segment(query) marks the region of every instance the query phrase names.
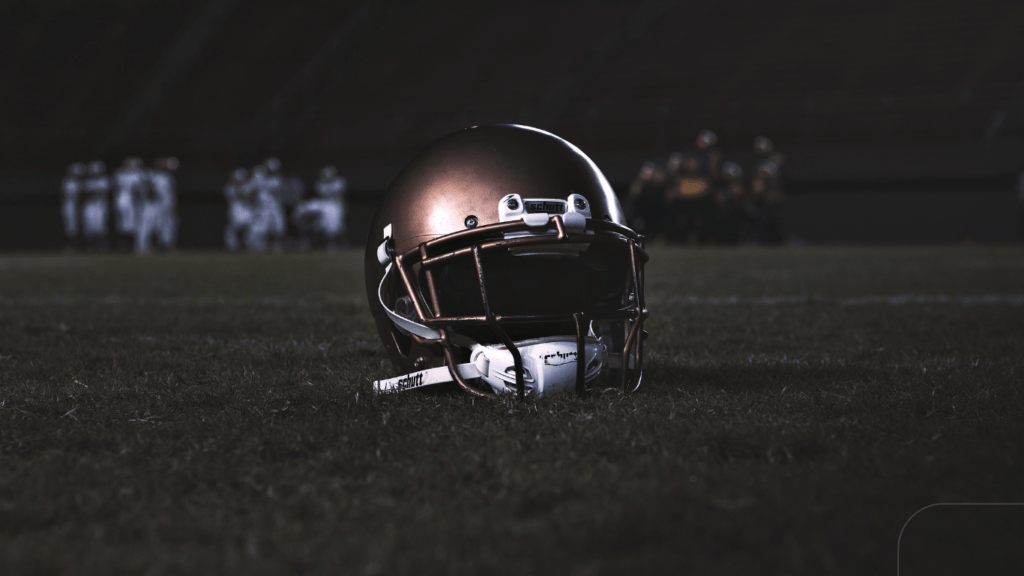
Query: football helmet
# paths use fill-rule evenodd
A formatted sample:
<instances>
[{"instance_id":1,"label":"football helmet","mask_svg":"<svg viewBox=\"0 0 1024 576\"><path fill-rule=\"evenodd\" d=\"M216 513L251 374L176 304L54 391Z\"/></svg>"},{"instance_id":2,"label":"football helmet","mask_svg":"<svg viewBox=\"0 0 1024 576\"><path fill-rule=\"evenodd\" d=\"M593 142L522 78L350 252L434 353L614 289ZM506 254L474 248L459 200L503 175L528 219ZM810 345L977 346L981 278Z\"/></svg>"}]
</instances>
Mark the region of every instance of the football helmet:
<instances>
[{"instance_id":1,"label":"football helmet","mask_svg":"<svg viewBox=\"0 0 1024 576\"><path fill-rule=\"evenodd\" d=\"M642 237L626 226L622 209L607 180L593 162L572 144L550 133L525 126L497 125L466 128L437 141L408 164L396 177L372 221L364 259L366 290L379 335L399 376L374 382L376 392L393 392L437 384L456 387L478 397L515 391L520 397L572 390L582 393L605 381L632 391L640 385L645 321L644 264L648 260Z\"/></svg>"}]
</instances>

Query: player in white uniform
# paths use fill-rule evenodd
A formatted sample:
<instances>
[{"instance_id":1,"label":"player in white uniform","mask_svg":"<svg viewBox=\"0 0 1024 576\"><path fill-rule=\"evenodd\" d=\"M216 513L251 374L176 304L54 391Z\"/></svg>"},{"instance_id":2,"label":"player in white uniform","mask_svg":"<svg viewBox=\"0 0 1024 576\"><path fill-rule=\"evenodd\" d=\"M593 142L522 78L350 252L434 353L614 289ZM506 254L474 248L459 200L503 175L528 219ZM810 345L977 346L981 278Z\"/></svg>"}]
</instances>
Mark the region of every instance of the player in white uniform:
<instances>
[{"instance_id":1,"label":"player in white uniform","mask_svg":"<svg viewBox=\"0 0 1024 576\"><path fill-rule=\"evenodd\" d=\"M252 243L247 242L247 247L251 250L262 251L267 249L268 240L273 239L276 243L283 231L283 212L279 202L272 192L273 180L268 177L267 169L263 164L252 167L250 178L243 187L244 194L252 198L256 208L256 214L250 227L250 233L246 238L251 238Z\"/></svg>"},{"instance_id":2,"label":"player in white uniform","mask_svg":"<svg viewBox=\"0 0 1024 576\"><path fill-rule=\"evenodd\" d=\"M106 167L104 162L98 160L90 163L88 169L88 174L83 181L82 188L81 217L82 229L82 237L90 248L103 250L107 248L108 218L108 199L110 191L110 179L105 172Z\"/></svg>"},{"instance_id":3,"label":"player in white uniform","mask_svg":"<svg viewBox=\"0 0 1024 576\"><path fill-rule=\"evenodd\" d=\"M173 248L176 243L177 226L176 201L176 181L172 173L178 168L178 160L174 157L156 159L153 169L148 172L148 188L141 206L141 214L136 231L136 253L147 253L150 249L150 242L155 233L159 247L166 249Z\"/></svg>"},{"instance_id":4,"label":"player in white uniform","mask_svg":"<svg viewBox=\"0 0 1024 576\"><path fill-rule=\"evenodd\" d=\"M78 162L68 166L67 174L61 183L62 209L62 217L64 228L66 249L70 251L74 248L79 236L79 202L83 185L82 180L86 173L86 167L84 163Z\"/></svg>"},{"instance_id":5,"label":"player in white uniform","mask_svg":"<svg viewBox=\"0 0 1024 576\"><path fill-rule=\"evenodd\" d=\"M317 197L302 202L296 210L294 216L296 224L306 232L322 239L327 247L335 247L342 241L346 230L345 220L346 210L345 193L347 189L347 179L338 175L335 166L326 166L321 170L320 177L314 185Z\"/></svg>"},{"instance_id":6,"label":"player in white uniform","mask_svg":"<svg viewBox=\"0 0 1024 576\"><path fill-rule=\"evenodd\" d=\"M145 176L143 162L139 157L128 157L123 160L122 167L113 172L115 195L114 207L115 211L115 231L118 249L129 249L134 238L138 217L137 213L141 204L145 185Z\"/></svg>"},{"instance_id":7,"label":"player in white uniform","mask_svg":"<svg viewBox=\"0 0 1024 576\"><path fill-rule=\"evenodd\" d=\"M275 157L270 157L263 162L267 172L263 184L263 190L261 190L261 198L268 197L262 200L267 220L267 230L271 240L274 250L281 250L282 242L287 230L287 224L282 199L284 180L282 172L282 165L279 159Z\"/></svg>"},{"instance_id":8,"label":"player in white uniform","mask_svg":"<svg viewBox=\"0 0 1024 576\"><path fill-rule=\"evenodd\" d=\"M228 249L234 251L240 249L244 246L247 250L264 250L266 246L266 237L265 226L261 227L259 221L260 213L256 193L246 194L246 184L249 174L245 168L238 168L231 173L229 181L224 188L224 192L228 205L228 223L225 229L225 244Z\"/></svg>"}]
</instances>

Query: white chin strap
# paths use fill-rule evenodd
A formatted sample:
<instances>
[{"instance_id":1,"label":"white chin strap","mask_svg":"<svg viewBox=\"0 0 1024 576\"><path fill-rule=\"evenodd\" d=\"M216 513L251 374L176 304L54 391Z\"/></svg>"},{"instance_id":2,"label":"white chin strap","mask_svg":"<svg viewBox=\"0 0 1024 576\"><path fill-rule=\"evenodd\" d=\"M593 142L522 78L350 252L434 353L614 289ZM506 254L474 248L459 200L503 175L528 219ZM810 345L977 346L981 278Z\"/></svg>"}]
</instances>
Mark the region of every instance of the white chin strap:
<instances>
[{"instance_id":1,"label":"white chin strap","mask_svg":"<svg viewBox=\"0 0 1024 576\"><path fill-rule=\"evenodd\" d=\"M577 342L575 337L556 336L522 341L515 343L521 354L524 372L525 393L539 395L575 390L577 367ZM481 378L497 394L517 392L516 373L512 354L503 344L489 345L475 344L472 349L470 362L456 366L460 376L466 379ZM373 388L376 393L398 392L432 385L452 382L453 378L447 366L419 371L390 379L374 381ZM593 382L608 363L607 348L596 338L588 335L585 342L585 364L584 382Z\"/></svg>"},{"instance_id":2,"label":"white chin strap","mask_svg":"<svg viewBox=\"0 0 1024 576\"><path fill-rule=\"evenodd\" d=\"M383 287L394 265L391 258L387 252L387 245L392 235L392 225L388 224L384 229L384 242L378 247L377 256L380 263L385 266L385 272L378 287L378 298L381 306L387 315L397 327L409 333L414 334L424 339L437 340L441 339L441 333L437 330L423 325L401 315L390 309L384 301L382 294Z\"/></svg>"}]
</instances>

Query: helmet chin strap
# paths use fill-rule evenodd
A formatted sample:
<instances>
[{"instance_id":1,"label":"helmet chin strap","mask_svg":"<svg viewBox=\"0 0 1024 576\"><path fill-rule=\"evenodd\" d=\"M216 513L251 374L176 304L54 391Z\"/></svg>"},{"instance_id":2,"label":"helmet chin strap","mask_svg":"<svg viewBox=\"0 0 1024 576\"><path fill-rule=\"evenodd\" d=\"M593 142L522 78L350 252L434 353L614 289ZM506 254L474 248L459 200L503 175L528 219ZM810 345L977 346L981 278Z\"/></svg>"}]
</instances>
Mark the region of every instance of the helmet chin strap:
<instances>
[{"instance_id":1,"label":"helmet chin strap","mask_svg":"<svg viewBox=\"0 0 1024 576\"><path fill-rule=\"evenodd\" d=\"M383 277L378 288L378 298L383 309L387 315L394 323L398 327L409 333L414 334L424 339L437 340L441 339L441 333L437 330L426 326L404 317L389 308L384 302L382 294L383 286L394 264L388 263Z\"/></svg>"},{"instance_id":2,"label":"helmet chin strap","mask_svg":"<svg viewBox=\"0 0 1024 576\"><path fill-rule=\"evenodd\" d=\"M527 393L541 395L575 390L578 358L576 337L570 336L554 336L520 341L515 343L522 356L524 369L524 377ZM496 394L516 393L516 376L512 355L503 344L486 345L473 343L471 347L471 361L454 367L464 379L483 379ZM374 381L373 390L379 394L405 391L432 385L449 383L454 381L447 366L423 370L390 379ZM594 336L587 336L585 344L585 382L593 382L608 364L607 347Z\"/></svg>"},{"instance_id":3,"label":"helmet chin strap","mask_svg":"<svg viewBox=\"0 0 1024 576\"><path fill-rule=\"evenodd\" d=\"M384 229L384 240L378 248L377 255L379 262L385 266L385 272L378 287L378 298L382 308L395 325L405 331L425 339L438 340L442 337L441 332L400 315L386 305L382 295L383 287L393 267L392 258L388 252L387 246L392 236L392 225L388 224Z\"/></svg>"}]
</instances>

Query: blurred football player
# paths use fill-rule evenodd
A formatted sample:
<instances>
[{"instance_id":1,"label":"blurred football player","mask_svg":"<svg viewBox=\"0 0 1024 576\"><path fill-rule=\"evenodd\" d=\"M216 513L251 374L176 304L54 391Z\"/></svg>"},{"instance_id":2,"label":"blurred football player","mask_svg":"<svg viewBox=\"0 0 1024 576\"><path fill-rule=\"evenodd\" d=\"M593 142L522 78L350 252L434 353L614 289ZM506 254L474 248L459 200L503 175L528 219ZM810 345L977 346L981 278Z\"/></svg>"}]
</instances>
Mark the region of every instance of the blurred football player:
<instances>
[{"instance_id":1,"label":"blurred football player","mask_svg":"<svg viewBox=\"0 0 1024 576\"><path fill-rule=\"evenodd\" d=\"M758 164L753 178L750 184L750 197L748 203L748 212L754 223L754 237L750 239L759 243L777 243L782 241L779 219L783 198L781 186L779 182L779 169L777 164L769 158L764 158Z\"/></svg>"},{"instance_id":2,"label":"blurred football player","mask_svg":"<svg viewBox=\"0 0 1024 576\"><path fill-rule=\"evenodd\" d=\"M253 197L247 196L244 191L244 187L249 175L247 170L243 166L232 171L227 182L224 187L224 196L228 205L227 224L225 228L225 245L229 250L236 251L243 247L243 239L248 235L257 211Z\"/></svg>"},{"instance_id":3,"label":"blurred football player","mask_svg":"<svg viewBox=\"0 0 1024 576\"><path fill-rule=\"evenodd\" d=\"M267 170L264 165L260 164L253 167L249 172L249 177L240 188L242 196L251 206L252 216L247 230L245 243L247 250L261 252L266 250L268 245L270 224L276 201L270 194L266 184Z\"/></svg>"},{"instance_id":4,"label":"blurred football player","mask_svg":"<svg viewBox=\"0 0 1024 576\"><path fill-rule=\"evenodd\" d=\"M713 224L709 236L714 242L721 244L735 244L738 240L738 213L741 208L745 193L742 168L736 162L726 161L721 164L719 184L716 188L714 197L715 207Z\"/></svg>"},{"instance_id":5,"label":"blurred football player","mask_svg":"<svg viewBox=\"0 0 1024 576\"><path fill-rule=\"evenodd\" d=\"M286 249L300 248L302 242L293 217L306 194L306 186L304 180L296 175L284 176L280 192L280 200L284 212L286 228L284 241Z\"/></svg>"},{"instance_id":6,"label":"blurred football player","mask_svg":"<svg viewBox=\"0 0 1024 576\"><path fill-rule=\"evenodd\" d=\"M764 136L758 136L754 138L753 145L753 150L756 156L760 158L767 158L771 156L774 151L774 146L770 139Z\"/></svg>"},{"instance_id":7,"label":"blurred football player","mask_svg":"<svg viewBox=\"0 0 1024 576\"><path fill-rule=\"evenodd\" d=\"M759 158L751 188L758 188L759 203L757 214L757 241L764 243L779 243L783 241L780 219L781 212L784 199L781 170L785 158L783 154L776 150L771 140L763 136L759 136L754 139L753 150Z\"/></svg>"},{"instance_id":8,"label":"blurred football player","mask_svg":"<svg viewBox=\"0 0 1024 576\"><path fill-rule=\"evenodd\" d=\"M115 247L120 250L129 250L134 240L137 217L137 213L142 202L145 184L145 174L142 160L137 157L128 157L123 160L122 166L113 172L113 177L115 192L114 198L115 220Z\"/></svg>"},{"instance_id":9,"label":"blurred football player","mask_svg":"<svg viewBox=\"0 0 1024 576\"><path fill-rule=\"evenodd\" d=\"M713 207L711 195L711 182L702 170L700 158L694 154L686 153L681 156L679 172L674 180L670 183L666 198L669 213L672 219L671 230L668 237L670 241L693 244L702 243L706 240L705 235L707 224Z\"/></svg>"},{"instance_id":10,"label":"blurred football player","mask_svg":"<svg viewBox=\"0 0 1024 576\"><path fill-rule=\"evenodd\" d=\"M285 227L283 210L274 187L274 179L270 178L267 167L261 164L252 168L249 179L243 189L246 195L253 197L257 206L257 214L251 227L254 243L251 249L259 251L266 250L268 243L272 244L275 249L280 249L280 240L284 232Z\"/></svg>"},{"instance_id":11,"label":"blurred football player","mask_svg":"<svg viewBox=\"0 0 1024 576\"><path fill-rule=\"evenodd\" d=\"M699 165L699 171L708 181L709 186L714 184L718 177L718 172L721 155L716 134L709 130L704 130L699 131L696 141L697 158Z\"/></svg>"},{"instance_id":12,"label":"blurred football player","mask_svg":"<svg viewBox=\"0 0 1024 576\"><path fill-rule=\"evenodd\" d=\"M673 151L669 156L666 165L666 169L669 177L673 177L678 176L681 170L684 157L683 153L678 151Z\"/></svg>"},{"instance_id":13,"label":"blurred football player","mask_svg":"<svg viewBox=\"0 0 1024 576\"><path fill-rule=\"evenodd\" d=\"M82 237L90 249L106 250L107 246L108 222L108 204L111 185L110 179L105 172L106 166L103 161L97 160L89 164L87 174L82 183L81 221L82 225Z\"/></svg>"},{"instance_id":14,"label":"blurred football player","mask_svg":"<svg viewBox=\"0 0 1024 576\"><path fill-rule=\"evenodd\" d=\"M265 205L268 231L274 250L280 250L287 231L287 221L282 197L284 181L281 161L275 157L265 159L266 175L262 182L262 188L261 195L270 196Z\"/></svg>"},{"instance_id":15,"label":"blurred football player","mask_svg":"<svg viewBox=\"0 0 1024 576\"><path fill-rule=\"evenodd\" d=\"M346 231L346 223L345 219L347 210L345 194L348 186L347 179L338 175L335 166L326 166L321 170L319 178L314 185L316 197L304 201L297 208L293 216L296 224L301 232L327 247L332 248L344 242L344 235Z\"/></svg>"},{"instance_id":16,"label":"blurred football player","mask_svg":"<svg viewBox=\"0 0 1024 576\"><path fill-rule=\"evenodd\" d=\"M646 161L642 165L640 170L630 186L629 198L631 223L633 229L651 239L658 237L662 231L664 216L664 198L666 182L666 170L652 161Z\"/></svg>"},{"instance_id":17,"label":"blurred football player","mask_svg":"<svg viewBox=\"0 0 1024 576\"><path fill-rule=\"evenodd\" d=\"M135 249L137 253L148 253L151 249L151 243L155 235L157 245L164 249L173 248L176 244L177 227L178 221L176 209L177 203L176 180L172 173L180 167L176 157L156 158L151 169L147 173L147 183L137 224Z\"/></svg>"},{"instance_id":18,"label":"blurred football player","mask_svg":"<svg viewBox=\"0 0 1024 576\"><path fill-rule=\"evenodd\" d=\"M83 184L82 179L86 174L87 169L84 163L77 162L68 166L66 176L62 179L61 186L62 207L61 211L64 229L66 250L73 250L79 238L80 225L79 220L79 202L82 195Z\"/></svg>"}]
</instances>

